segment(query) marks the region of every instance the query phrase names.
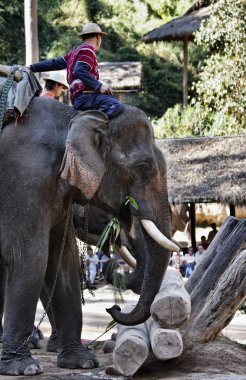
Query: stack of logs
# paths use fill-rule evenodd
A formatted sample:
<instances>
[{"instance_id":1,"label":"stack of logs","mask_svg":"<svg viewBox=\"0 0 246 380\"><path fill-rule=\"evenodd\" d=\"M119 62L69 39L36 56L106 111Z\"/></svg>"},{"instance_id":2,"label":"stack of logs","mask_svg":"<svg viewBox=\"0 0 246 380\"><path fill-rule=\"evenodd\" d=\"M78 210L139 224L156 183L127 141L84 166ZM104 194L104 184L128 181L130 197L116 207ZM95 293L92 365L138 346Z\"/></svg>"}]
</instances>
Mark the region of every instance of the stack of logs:
<instances>
[{"instance_id":1,"label":"stack of logs","mask_svg":"<svg viewBox=\"0 0 246 380\"><path fill-rule=\"evenodd\" d=\"M202 261L184 286L182 278L177 270L169 267L166 273L160 290L151 307L151 316L147 322L136 326L118 326L118 332L113 355L114 366L117 371L126 376L132 376L140 367L147 358L151 348L156 357L160 360L166 360L177 357L186 349L197 344L214 340L223 328L230 322L238 308L246 296L246 220L228 217L207 250ZM133 307L128 306L124 312L129 312Z\"/></svg>"},{"instance_id":2,"label":"stack of logs","mask_svg":"<svg viewBox=\"0 0 246 380\"><path fill-rule=\"evenodd\" d=\"M141 366L148 357L151 349L156 357L160 360L166 360L180 356L183 350L183 345L182 336L180 330L186 323L189 318L191 310L191 306L190 297L184 286L183 280L179 272L175 268L168 267L162 285L151 306L151 316L146 322L136 326L128 326L118 325L118 331L116 343L113 353L113 360L115 369L120 373L126 376L132 376ZM122 312L128 312L132 310L135 305L127 305Z\"/></svg>"}]
</instances>

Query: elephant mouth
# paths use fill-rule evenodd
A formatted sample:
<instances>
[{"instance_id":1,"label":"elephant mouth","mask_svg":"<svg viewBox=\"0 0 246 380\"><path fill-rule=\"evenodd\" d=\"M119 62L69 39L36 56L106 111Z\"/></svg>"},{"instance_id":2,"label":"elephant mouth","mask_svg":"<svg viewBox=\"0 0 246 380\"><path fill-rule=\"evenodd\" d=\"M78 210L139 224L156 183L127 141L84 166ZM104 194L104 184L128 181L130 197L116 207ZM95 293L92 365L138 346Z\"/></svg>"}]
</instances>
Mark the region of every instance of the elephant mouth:
<instances>
[{"instance_id":1,"label":"elephant mouth","mask_svg":"<svg viewBox=\"0 0 246 380\"><path fill-rule=\"evenodd\" d=\"M168 251L173 252L173 251L178 252L180 251L180 247L175 242L171 240L162 233L153 221L150 220L141 216L142 215L138 215L137 217L140 222L142 226L142 227L146 232L155 242ZM127 226L131 225L130 220L132 217L130 209L131 208L124 206L121 207L120 217L120 221L123 221L123 225ZM128 255L125 250L126 247L122 250L125 251L126 258ZM121 253L124 255L124 252Z\"/></svg>"}]
</instances>

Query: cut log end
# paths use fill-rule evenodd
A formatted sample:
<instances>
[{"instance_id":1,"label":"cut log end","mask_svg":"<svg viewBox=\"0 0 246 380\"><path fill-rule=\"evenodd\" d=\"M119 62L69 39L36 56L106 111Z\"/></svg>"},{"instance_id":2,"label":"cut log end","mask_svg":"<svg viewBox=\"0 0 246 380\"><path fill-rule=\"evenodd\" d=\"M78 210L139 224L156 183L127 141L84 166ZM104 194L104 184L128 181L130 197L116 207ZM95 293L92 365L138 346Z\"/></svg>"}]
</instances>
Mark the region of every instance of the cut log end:
<instances>
[{"instance_id":1,"label":"cut log end","mask_svg":"<svg viewBox=\"0 0 246 380\"><path fill-rule=\"evenodd\" d=\"M186 301L184 297L181 295L172 294L174 295L168 295L153 303L151 307L151 314L153 318L161 327L166 328L174 328L182 326L189 319L190 313L190 302Z\"/></svg>"},{"instance_id":2,"label":"cut log end","mask_svg":"<svg viewBox=\"0 0 246 380\"><path fill-rule=\"evenodd\" d=\"M153 352L158 359L163 361L171 359L180 356L183 350L183 344L181 335L178 331L174 330L162 329L157 329L152 333L151 340L151 344Z\"/></svg>"},{"instance_id":3,"label":"cut log end","mask_svg":"<svg viewBox=\"0 0 246 380\"><path fill-rule=\"evenodd\" d=\"M115 349L113 353L113 361L115 369L120 373L126 376L133 376L136 372L148 357L149 353L149 349L140 338L135 336L135 337L117 341Z\"/></svg>"}]
</instances>

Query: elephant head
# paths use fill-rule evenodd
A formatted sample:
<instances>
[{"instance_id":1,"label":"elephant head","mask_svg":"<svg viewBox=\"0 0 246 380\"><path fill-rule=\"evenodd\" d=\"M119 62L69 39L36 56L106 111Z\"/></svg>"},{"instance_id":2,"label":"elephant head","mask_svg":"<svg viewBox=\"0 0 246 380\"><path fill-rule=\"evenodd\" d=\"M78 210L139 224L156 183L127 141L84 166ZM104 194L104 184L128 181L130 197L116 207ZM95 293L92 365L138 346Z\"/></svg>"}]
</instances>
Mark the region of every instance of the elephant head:
<instances>
[{"instance_id":1,"label":"elephant head","mask_svg":"<svg viewBox=\"0 0 246 380\"><path fill-rule=\"evenodd\" d=\"M150 306L159 289L170 258L170 251L179 249L176 245L170 241L170 212L168 200L166 177L166 164L162 154L155 144L152 126L143 111L127 105L121 115L109 122L106 116L98 111L89 111L79 114L72 120L67 139L66 152L62 167L62 177L80 190L85 198L92 204L105 210L117 217L130 239L133 250L136 250L137 267L142 265L141 256L144 257L143 275L140 297L137 306L130 313L124 314L117 305L107 310L117 322L127 325L139 324L147 319L150 315ZM135 208L131 203L126 201L129 196L133 197L139 207Z\"/></svg>"}]
</instances>

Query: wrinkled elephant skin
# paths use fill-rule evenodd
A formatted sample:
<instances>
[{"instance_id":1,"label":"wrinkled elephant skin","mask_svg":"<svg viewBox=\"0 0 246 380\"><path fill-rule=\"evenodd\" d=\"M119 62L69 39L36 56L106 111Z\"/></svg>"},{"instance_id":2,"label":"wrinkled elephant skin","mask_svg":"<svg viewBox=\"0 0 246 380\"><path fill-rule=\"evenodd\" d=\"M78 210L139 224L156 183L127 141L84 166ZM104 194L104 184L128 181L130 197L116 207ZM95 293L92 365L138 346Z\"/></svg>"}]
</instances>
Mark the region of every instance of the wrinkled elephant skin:
<instances>
[{"instance_id":1,"label":"wrinkled elephant skin","mask_svg":"<svg viewBox=\"0 0 246 380\"><path fill-rule=\"evenodd\" d=\"M92 368L98 365L97 357L81 345L82 315L80 297L79 266L71 209L71 201L83 205L89 203L106 211L117 217L129 238L138 267L143 268L139 302L134 310L128 314L122 314L117 304L108 311L118 323L129 325L141 323L149 317L150 306L159 288L170 257L169 250L163 248L151 238L141 226L140 219L153 221L161 232L170 240L170 215L166 184L166 165L162 154L155 145L152 128L146 114L134 107L126 106L124 112L110 122L104 114L98 111L88 111L76 114L74 109L57 101L43 98L34 98L26 116L18 120L17 127L12 122L4 128L0 140L0 238L0 252L7 266L8 273L6 287L5 312L5 321L3 339L3 350L0 366L0 374L17 375L33 375L41 372L42 368L31 356L25 340L30 334L34 322L36 307L43 283L51 292L61 252L64 230L67 230L60 272L52 301L52 307L62 349L58 356L58 366L70 368ZM126 202L128 196L132 196L138 205L138 209ZM138 242L141 237L141 250ZM143 266L141 256L145 259Z\"/></svg>"}]
</instances>

